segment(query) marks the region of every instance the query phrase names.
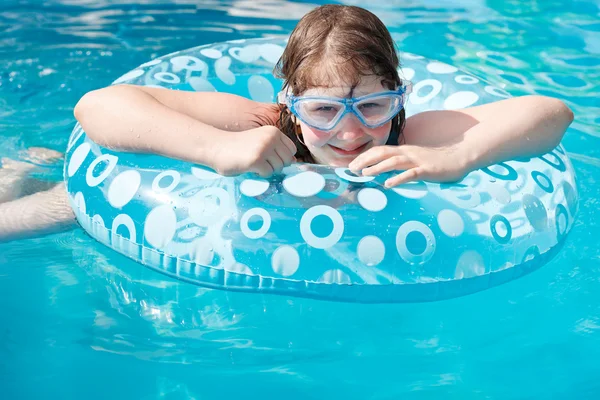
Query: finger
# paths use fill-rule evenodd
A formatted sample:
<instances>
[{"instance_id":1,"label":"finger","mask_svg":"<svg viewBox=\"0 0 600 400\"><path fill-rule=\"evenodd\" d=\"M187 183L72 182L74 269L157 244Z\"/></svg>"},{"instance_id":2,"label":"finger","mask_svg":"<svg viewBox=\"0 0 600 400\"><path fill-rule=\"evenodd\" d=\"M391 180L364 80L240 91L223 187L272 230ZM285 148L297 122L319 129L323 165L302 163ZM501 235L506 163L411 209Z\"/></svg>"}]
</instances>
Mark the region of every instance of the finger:
<instances>
[{"instance_id":1,"label":"finger","mask_svg":"<svg viewBox=\"0 0 600 400\"><path fill-rule=\"evenodd\" d=\"M385 181L385 187L389 188L394 187L401 184L419 179L422 174L422 167L416 167L405 171Z\"/></svg>"},{"instance_id":2,"label":"finger","mask_svg":"<svg viewBox=\"0 0 600 400\"><path fill-rule=\"evenodd\" d=\"M280 157L283 162L284 166L288 166L289 165L294 161L294 157L293 155L286 146L282 146L275 148L275 150L276 154Z\"/></svg>"},{"instance_id":3,"label":"finger","mask_svg":"<svg viewBox=\"0 0 600 400\"><path fill-rule=\"evenodd\" d=\"M406 156L393 156L378 163L370 167L364 168L362 171L362 175L368 176L375 175L395 170L405 170L411 168L415 166Z\"/></svg>"},{"instance_id":4,"label":"finger","mask_svg":"<svg viewBox=\"0 0 600 400\"><path fill-rule=\"evenodd\" d=\"M295 155L297 151L297 148L295 144L289 137L282 133L281 138L282 143L287 147L292 154L293 155Z\"/></svg>"},{"instance_id":5,"label":"finger","mask_svg":"<svg viewBox=\"0 0 600 400\"><path fill-rule=\"evenodd\" d=\"M266 161L271 165L273 169L273 173L276 173L281 171L284 165L283 161L278 154L274 151L268 156L267 155Z\"/></svg>"},{"instance_id":6,"label":"finger","mask_svg":"<svg viewBox=\"0 0 600 400\"><path fill-rule=\"evenodd\" d=\"M261 163L256 167L255 168L253 172L257 173L260 177L266 178L270 177L273 173L274 172L273 168L269 162L265 160L265 161Z\"/></svg>"},{"instance_id":7,"label":"finger","mask_svg":"<svg viewBox=\"0 0 600 400\"><path fill-rule=\"evenodd\" d=\"M359 172L363 169L367 167L371 166L385 159L389 158L394 155L394 150L398 151L397 150L398 146L378 146L370 149L356 157L349 165L349 169L354 172Z\"/></svg>"}]
</instances>

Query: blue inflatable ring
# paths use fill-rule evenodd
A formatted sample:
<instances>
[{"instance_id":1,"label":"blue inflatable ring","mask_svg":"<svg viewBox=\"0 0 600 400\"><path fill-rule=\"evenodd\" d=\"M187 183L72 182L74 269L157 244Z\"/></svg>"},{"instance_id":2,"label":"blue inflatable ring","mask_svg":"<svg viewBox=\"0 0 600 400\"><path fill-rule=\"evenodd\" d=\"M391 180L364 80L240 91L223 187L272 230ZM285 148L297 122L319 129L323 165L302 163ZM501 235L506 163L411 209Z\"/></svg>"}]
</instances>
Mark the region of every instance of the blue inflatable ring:
<instances>
[{"instance_id":1,"label":"blue inflatable ring","mask_svg":"<svg viewBox=\"0 0 600 400\"><path fill-rule=\"evenodd\" d=\"M159 156L121 153L97 146L77 124L68 143L64 173L71 203L80 224L93 238L146 266L174 278L208 287L356 302L410 302L438 300L468 294L510 281L545 264L558 252L572 226L578 210L578 197L573 168L562 146L541 157L504 162L471 173L457 185L416 182L389 189L382 187L387 176L357 177L346 169L310 164L295 164L267 180L251 174L225 178L206 168ZM262 102L273 102L282 82L272 77L272 69L284 49L285 41L260 39L213 44L171 54L146 63L120 77L116 82L184 90L232 92ZM407 116L430 109L455 109L493 101L509 96L506 92L452 66L403 52L401 75L415 83L406 108Z\"/></svg>"}]
</instances>

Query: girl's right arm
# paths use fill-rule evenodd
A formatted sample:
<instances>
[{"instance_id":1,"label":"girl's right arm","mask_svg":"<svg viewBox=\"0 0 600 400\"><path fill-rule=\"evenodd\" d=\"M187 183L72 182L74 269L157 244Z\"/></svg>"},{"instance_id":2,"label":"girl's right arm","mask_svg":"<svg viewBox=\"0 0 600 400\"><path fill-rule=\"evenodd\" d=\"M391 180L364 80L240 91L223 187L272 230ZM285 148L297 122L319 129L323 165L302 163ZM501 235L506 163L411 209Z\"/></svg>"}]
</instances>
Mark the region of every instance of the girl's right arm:
<instances>
[{"instance_id":1,"label":"girl's right arm","mask_svg":"<svg viewBox=\"0 0 600 400\"><path fill-rule=\"evenodd\" d=\"M89 137L102 146L123 151L158 154L210 167L225 175L232 175L247 172L255 172L263 176L268 176L293 162L296 149L292 141L272 125L260 126L259 121L275 121L278 111L271 105L252 101L242 97L224 93L204 92L191 92L127 85L117 85L93 91L83 96L75 108L75 116Z\"/></svg>"}]
</instances>

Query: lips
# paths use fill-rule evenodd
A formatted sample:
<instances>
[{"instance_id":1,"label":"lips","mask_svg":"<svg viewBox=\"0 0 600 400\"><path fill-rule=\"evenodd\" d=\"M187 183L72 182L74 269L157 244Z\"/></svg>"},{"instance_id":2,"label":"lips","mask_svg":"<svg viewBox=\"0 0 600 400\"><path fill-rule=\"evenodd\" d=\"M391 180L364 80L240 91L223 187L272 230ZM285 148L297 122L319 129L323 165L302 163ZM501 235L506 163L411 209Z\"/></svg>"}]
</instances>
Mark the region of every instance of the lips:
<instances>
[{"instance_id":1,"label":"lips","mask_svg":"<svg viewBox=\"0 0 600 400\"><path fill-rule=\"evenodd\" d=\"M339 154L344 155L355 155L361 153L365 149L369 142L368 142L354 148L350 147L349 149L344 149L331 145L329 145L333 151Z\"/></svg>"}]
</instances>

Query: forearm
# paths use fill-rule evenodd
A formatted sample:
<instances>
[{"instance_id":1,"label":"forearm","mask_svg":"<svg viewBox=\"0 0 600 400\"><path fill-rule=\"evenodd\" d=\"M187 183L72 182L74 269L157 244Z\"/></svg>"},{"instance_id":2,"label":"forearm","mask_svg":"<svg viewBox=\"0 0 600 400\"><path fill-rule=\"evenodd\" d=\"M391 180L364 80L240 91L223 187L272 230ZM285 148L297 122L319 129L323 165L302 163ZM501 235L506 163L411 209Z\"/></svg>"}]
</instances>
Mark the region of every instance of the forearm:
<instances>
[{"instance_id":1,"label":"forearm","mask_svg":"<svg viewBox=\"0 0 600 400\"><path fill-rule=\"evenodd\" d=\"M530 157L545 153L551 150L559 144L566 130L574 118L570 109L562 102L556 99L538 96L526 96L507 101L494 115L483 120L465 132L463 139L458 145L465 155L470 170L488 166L495 163L521 157Z\"/></svg>"},{"instance_id":2,"label":"forearm","mask_svg":"<svg viewBox=\"0 0 600 400\"><path fill-rule=\"evenodd\" d=\"M0 242L33 237L62 231L73 228L76 224L75 217L69 204L67 194L63 183L60 183L50 190L36 193L10 202L0 204Z\"/></svg>"},{"instance_id":3,"label":"forearm","mask_svg":"<svg viewBox=\"0 0 600 400\"><path fill-rule=\"evenodd\" d=\"M148 93L128 86L115 86L86 94L76 106L75 115L90 138L104 147L129 152L152 153L205 165L211 166L212 147L216 136L223 135L224 132L189 116L165 106Z\"/></svg>"}]
</instances>

